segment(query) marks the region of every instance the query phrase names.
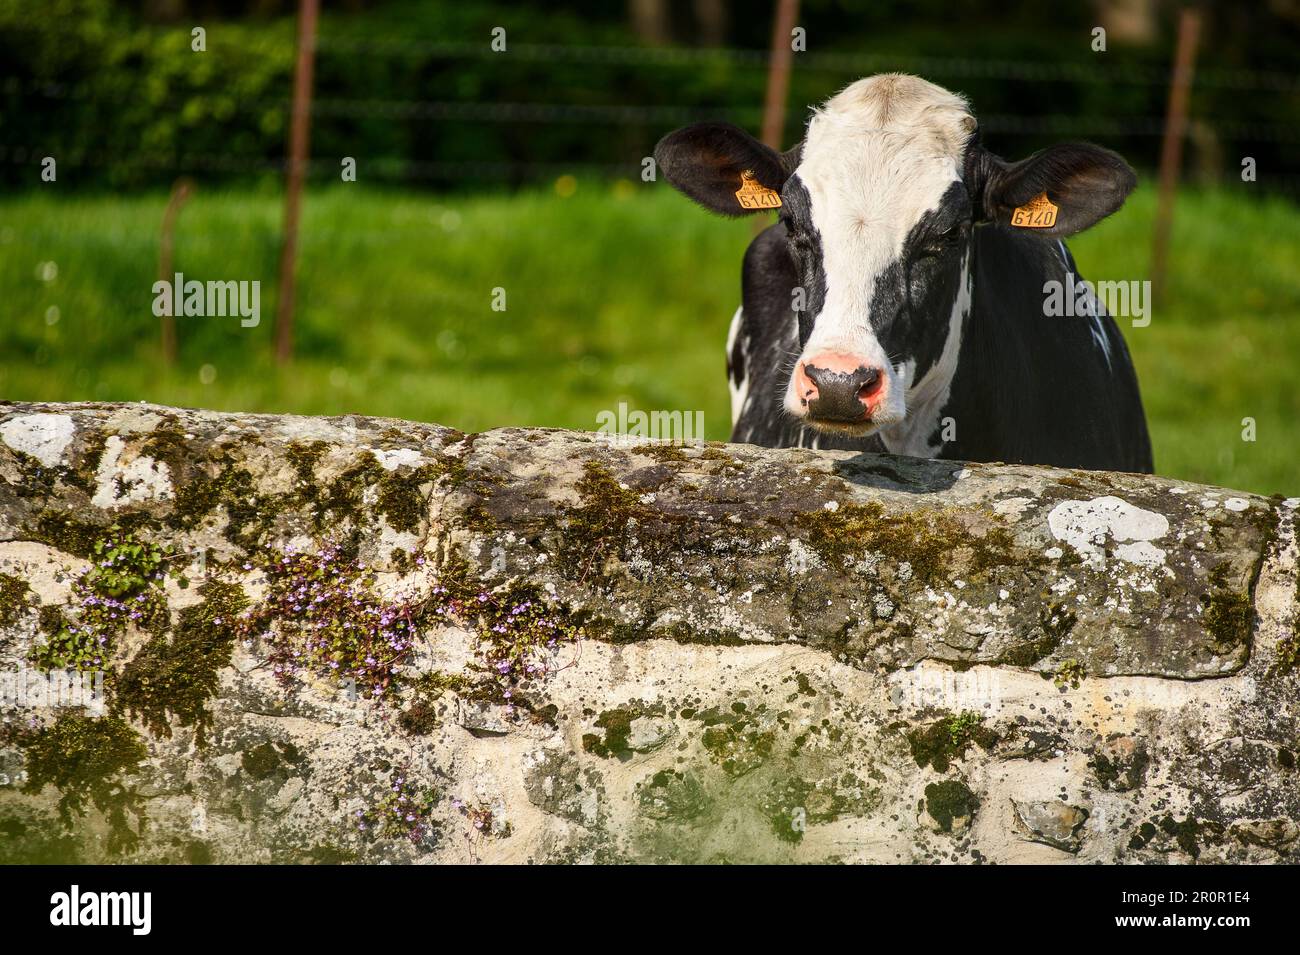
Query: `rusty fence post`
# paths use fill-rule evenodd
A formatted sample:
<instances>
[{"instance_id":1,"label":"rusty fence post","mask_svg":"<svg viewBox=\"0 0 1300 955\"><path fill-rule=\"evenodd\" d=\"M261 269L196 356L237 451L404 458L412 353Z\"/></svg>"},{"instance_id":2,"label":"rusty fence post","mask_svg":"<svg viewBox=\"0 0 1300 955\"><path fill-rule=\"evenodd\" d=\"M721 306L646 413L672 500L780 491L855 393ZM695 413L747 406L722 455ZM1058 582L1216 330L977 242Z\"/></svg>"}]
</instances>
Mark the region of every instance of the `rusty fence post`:
<instances>
[{"instance_id":1,"label":"rusty fence post","mask_svg":"<svg viewBox=\"0 0 1300 955\"><path fill-rule=\"evenodd\" d=\"M778 0L775 12L762 123L761 140L777 151L781 151L793 55L792 36L798 14L799 0ZM768 217L764 215L753 216L753 230L756 235L768 226Z\"/></svg>"},{"instance_id":2,"label":"rusty fence post","mask_svg":"<svg viewBox=\"0 0 1300 955\"><path fill-rule=\"evenodd\" d=\"M170 284L174 279L173 267L174 233L177 218L182 207L194 193L194 183L187 177L180 177L173 184L163 217L160 244L159 279ZM176 364L178 353L178 342L175 317L169 308L161 318L161 345L164 362L168 367Z\"/></svg>"},{"instance_id":3,"label":"rusty fence post","mask_svg":"<svg viewBox=\"0 0 1300 955\"><path fill-rule=\"evenodd\" d=\"M1180 11L1174 70L1172 75L1159 169L1158 203L1153 241L1151 270L1153 299L1160 302L1164 297L1167 281L1167 260L1175 198L1181 166L1183 145L1186 136L1190 93L1195 65L1196 51L1201 22L1201 11L1188 6Z\"/></svg>"},{"instance_id":4,"label":"rusty fence post","mask_svg":"<svg viewBox=\"0 0 1300 955\"><path fill-rule=\"evenodd\" d=\"M287 169L283 243L281 253L275 335L275 355L278 363L287 363L293 356L293 331L296 263L302 187L305 176L309 148L311 95L319 0L299 0L297 52L290 122L289 152Z\"/></svg>"}]
</instances>

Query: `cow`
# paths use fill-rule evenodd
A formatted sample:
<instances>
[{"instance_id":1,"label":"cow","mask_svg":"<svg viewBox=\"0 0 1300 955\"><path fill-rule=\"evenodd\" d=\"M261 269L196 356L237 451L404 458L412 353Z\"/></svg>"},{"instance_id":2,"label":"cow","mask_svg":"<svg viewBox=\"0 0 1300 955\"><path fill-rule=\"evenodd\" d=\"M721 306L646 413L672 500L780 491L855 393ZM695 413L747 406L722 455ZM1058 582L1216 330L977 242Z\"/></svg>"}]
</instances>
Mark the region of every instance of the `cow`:
<instances>
[{"instance_id":1,"label":"cow","mask_svg":"<svg viewBox=\"0 0 1300 955\"><path fill-rule=\"evenodd\" d=\"M965 98L915 76L883 73L854 82L812 112L802 143L781 154L729 123L699 123L665 135L654 150L658 168L673 186L706 209L731 217L775 209L780 218L755 238L744 254L741 301L727 337L727 365L732 397L733 441L775 447L837 448L966 461L1019 463L1150 473L1152 452L1134 368L1120 330L1083 280L1063 240L1120 209L1137 179L1121 156L1093 144L1054 145L1015 163L1003 160L982 146L977 122ZM1049 317L1043 301L1050 282L1065 282L1081 303L1070 318Z\"/></svg>"}]
</instances>

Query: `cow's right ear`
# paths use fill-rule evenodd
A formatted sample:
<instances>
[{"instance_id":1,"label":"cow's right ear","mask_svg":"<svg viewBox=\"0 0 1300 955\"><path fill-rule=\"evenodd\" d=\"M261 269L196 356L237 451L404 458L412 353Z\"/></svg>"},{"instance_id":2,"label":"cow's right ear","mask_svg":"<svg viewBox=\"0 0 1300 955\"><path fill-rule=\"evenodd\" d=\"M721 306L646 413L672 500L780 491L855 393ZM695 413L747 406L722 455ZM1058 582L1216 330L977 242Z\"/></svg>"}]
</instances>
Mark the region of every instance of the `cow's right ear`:
<instances>
[{"instance_id":1,"label":"cow's right ear","mask_svg":"<svg viewBox=\"0 0 1300 955\"><path fill-rule=\"evenodd\" d=\"M1118 154L1093 144L1073 143L1051 146L1019 162L1009 163L976 146L967 153L966 181L980 198L981 220L1021 228L1046 238L1068 237L1088 228L1119 209L1136 184L1136 174Z\"/></svg>"},{"instance_id":2,"label":"cow's right ear","mask_svg":"<svg viewBox=\"0 0 1300 955\"><path fill-rule=\"evenodd\" d=\"M685 127L667 135L656 146L654 156L658 168L675 188L709 210L728 216L740 216L780 206L779 194L797 159L798 148L782 155L738 127L724 123L701 123Z\"/></svg>"}]
</instances>

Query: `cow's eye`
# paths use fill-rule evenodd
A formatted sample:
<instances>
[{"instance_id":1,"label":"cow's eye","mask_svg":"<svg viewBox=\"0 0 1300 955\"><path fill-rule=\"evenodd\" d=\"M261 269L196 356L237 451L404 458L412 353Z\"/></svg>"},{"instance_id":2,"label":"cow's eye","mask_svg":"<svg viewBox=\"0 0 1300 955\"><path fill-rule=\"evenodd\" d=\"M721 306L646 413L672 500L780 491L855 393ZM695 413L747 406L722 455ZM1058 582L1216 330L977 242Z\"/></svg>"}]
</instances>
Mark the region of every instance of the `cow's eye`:
<instances>
[{"instance_id":1,"label":"cow's eye","mask_svg":"<svg viewBox=\"0 0 1300 955\"><path fill-rule=\"evenodd\" d=\"M957 223L940 233L932 234L919 250L921 255L937 255L949 248L960 232L960 223Z\"/></svg>"}]
</instances>

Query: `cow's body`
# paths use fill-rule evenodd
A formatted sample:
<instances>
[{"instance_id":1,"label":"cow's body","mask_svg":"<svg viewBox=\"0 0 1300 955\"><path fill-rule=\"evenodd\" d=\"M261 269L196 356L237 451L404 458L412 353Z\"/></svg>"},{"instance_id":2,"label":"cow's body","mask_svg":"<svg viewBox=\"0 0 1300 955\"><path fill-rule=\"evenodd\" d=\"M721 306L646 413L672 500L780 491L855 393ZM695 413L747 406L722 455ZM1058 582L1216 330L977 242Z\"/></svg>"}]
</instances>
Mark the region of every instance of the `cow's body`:
<instances>
[{"instance_id":1,"label":"cow's body","mask_svg":"<svg viewBox=\"0 0 1300 955\"><path fill-rule=\"evenodd\" d=\"M734 317L727 344L727 368L732 397L733 441L771 447L799 447L877 451L956 460L993 461L1150 473L1152 453L1134 369L1124 339L1113 319L1096 302L1095 317L1044 317L1042 288L1047 281L1081 280L1065 242L1048 243L997 227L976 229L971 269L972 291L965 316L957 365L946 400L937 401L925 420L895 440L883 431L862 438L814 431L781 407L793 360L799 349L797 316L789 306L797 280L787 252L783 225L778 223L761 233L748 248L742 269L742 305ZM944 418L951 419L954 440L944 442Z\"/></svg>"}]
</instances>

